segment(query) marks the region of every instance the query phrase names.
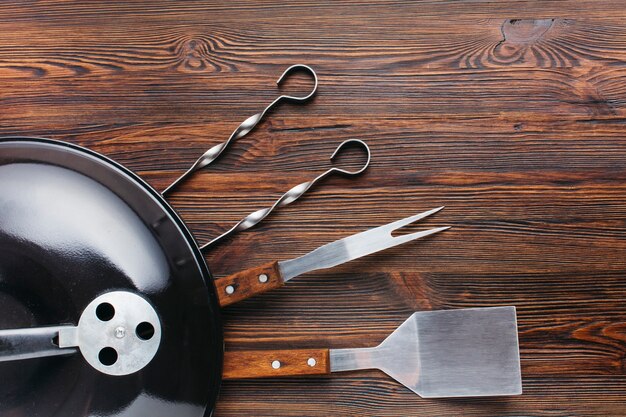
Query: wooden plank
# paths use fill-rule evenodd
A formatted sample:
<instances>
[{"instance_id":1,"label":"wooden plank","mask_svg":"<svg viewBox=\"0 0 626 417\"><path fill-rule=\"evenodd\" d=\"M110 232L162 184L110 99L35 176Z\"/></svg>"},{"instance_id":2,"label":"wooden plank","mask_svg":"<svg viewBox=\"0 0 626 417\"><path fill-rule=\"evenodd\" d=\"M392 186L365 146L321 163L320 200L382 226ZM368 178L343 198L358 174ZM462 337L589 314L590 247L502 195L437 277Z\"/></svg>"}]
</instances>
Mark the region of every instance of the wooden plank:
<instances>
[{"instance_id":1,"label":"wooden plank","mask_svg":"<svg viewBox=\"0 0 626 417\"><path fill-rule=\"evenodd\" d=\"M320 77L319 95L306 106L283 104L248 136L233 143L218 163L188 181L169 198L201 243L216 236L250 212L269 205L284 191L332 167L329 157L342 140L360 137L372 147L371 169L357 179L329 178L296 204L278 210L262 224L207 252L207 261L218 278L267 262L301 255L321 244L443 204L447 209L410 230L452 224L453 230L336 268L300 276L282 288L224 309L226 348L234 350L363 347L377 344L414 311L497 305L517 305L525 394L514 398L422 400L377 370L320 377L225 382L216 416L573 416L626 416L626 176L626 25L626 2L610 0L516 1L294 1L290 2L128 1L89 2L48 0L35 2L5 1L0 4L0 135L34 135L66 140L104 153L139 173L161 191L208 148L226 139L242 120L267 106L280 92L307 92L312 84L305 76L295 76L279 89L274 81L287 66L301 62L314 66ZM356 167L363 163L363 154L351 150L336 161L341 166Z\"/></svg>"},{"instance_id":2,"label":"wooden plank","mask_svg":"<svg viewBox=\"0 0 626 417\"><path fill-rule=\"evenodd\" d=\"M292 17L268 21L240 18L234 23L208 19L211 13L198 14L193 21L144 18L132 14L94 23L87 19L72 23L72 32L58 20L41 22L45 31L16 19L3 23L7 32L0 50L1 76L66 78L71 77L92 78L102 75L158 70L167 73L226 76L233 73L250 75L258 79L260 69L289 65L303 54L322 72L326 70L336 75L347 74L373 75L374 69L386 75L414 75L414 69L445 72L455 69L566 68L586 68L600 63L618 65L626 53L626 41L622 21L614 15L603 21L600 29L597 20L565 18L496 18L482 19L463 16L454 20L421 18L419 26L413 23L420 17L400 11L376 16L368 15L347 19L341 15L327 17L314 28L299 23L307 17L294 21ZM66 41L61 45L56 41L60 36ZM245 25L238 31L233 25ZM291 37L279 35L290 32ZM19 53L11 53L19 46Z\"/></svg>"}]
</instances>

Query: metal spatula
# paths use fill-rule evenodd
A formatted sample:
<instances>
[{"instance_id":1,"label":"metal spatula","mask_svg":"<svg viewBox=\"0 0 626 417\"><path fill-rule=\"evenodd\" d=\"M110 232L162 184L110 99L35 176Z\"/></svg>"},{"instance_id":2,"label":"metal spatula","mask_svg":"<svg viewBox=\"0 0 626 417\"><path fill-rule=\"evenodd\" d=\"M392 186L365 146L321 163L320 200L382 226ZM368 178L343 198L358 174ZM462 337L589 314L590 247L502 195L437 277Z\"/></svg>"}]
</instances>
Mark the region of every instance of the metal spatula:
<instances>
[{"instance_id":1,"label":"metal spatula","mask_svg":"<svg viewBox=\"0 0 626 417\"><path fill-rule=\"evenodd\" d=\"M225 352L224 379L233 379L278 376L327 374L333 372L378 368L423 398L519 395L522 391L515 307L491 307L414 313L377 347L352 349L319 349L272 351Z\"/></svg>"}]
</instances>

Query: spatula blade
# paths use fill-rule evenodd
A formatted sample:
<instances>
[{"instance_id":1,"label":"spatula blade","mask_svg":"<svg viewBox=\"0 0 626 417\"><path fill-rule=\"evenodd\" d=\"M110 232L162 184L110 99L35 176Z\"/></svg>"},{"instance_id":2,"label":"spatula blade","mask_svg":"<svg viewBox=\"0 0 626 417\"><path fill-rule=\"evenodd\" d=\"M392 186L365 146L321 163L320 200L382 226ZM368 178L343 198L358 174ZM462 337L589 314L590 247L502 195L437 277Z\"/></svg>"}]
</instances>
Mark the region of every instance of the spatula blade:
<instances>
[{"instance_id":1,"label":"spatula blade","mask_svg":"<svg viewBox=\"0 0 626 417\"><path fill-rule=\"evenodd\" d=\"M379 349L388 353L394 352L395 358L411 358L403 364L396 360L386 363L380 363L382 370L424 398L519 395L522 391L516 313L515 307L492 307L423 312L418 312L413 315L380 345Z\"/></svg>"}]
</instances>

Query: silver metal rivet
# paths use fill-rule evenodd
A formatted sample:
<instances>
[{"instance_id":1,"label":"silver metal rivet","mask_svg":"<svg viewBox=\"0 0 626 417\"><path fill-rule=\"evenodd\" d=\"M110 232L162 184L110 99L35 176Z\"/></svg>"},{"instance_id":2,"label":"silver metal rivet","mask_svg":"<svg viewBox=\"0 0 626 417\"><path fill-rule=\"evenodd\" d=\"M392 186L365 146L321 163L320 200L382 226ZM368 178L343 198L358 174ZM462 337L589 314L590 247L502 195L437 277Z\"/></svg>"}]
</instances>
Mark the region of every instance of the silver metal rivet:
<instances>
[{"instance_id":1,"label":"silver metal rivet","mask_svg":"<svg viewBox=\"0 0 626 417\"><path fill-rule=\"evenodd\" d=\"M230 285L225 288L225 292L229 295L233 294L235 291L235 290L234 286Z\"/></svg>"},{"instance_id":2,"label":"silver metal rivet","mask_svg":"<svg viewBox=\"0 0 626 417\"><path fill-rule=\"evenodd\" d=\"M268 280L268 276L265 274L260 274L258 278L260 283L266 283Z\"/></svg>"},{"instance_id":3,"label":"silver metal rivet","mask_svg":"<svg viewBox=\"0 0 626 417\"><path fill-rule=\"evenodd\" d=\"M116 338L121 339L125 337L126 333L126 332L125 328L120 326L115 329L114 332Z\"/></svg>"},{"instance_id":4,"label":"silver metal rivet","mask_svg":"<svg viewBox=\"0 0 626 417\"><path fill-rule=\"evenodd\" d=\"M313 367L317 364L316 360L313 358L309 358L307 362L308 366Z\"/></svg>"},{"instance_id":5,"label":"silver metal rivet","mask_svg":"<svg viewBox=\"0 0 626 417\"><path fill-rule=\"evenodd\" d=\"M274 360L271 365L272 365L273 370L274 369L279 369L281 366L282 365L280 361L276 360Z\"/></svg>"}]
</instances>

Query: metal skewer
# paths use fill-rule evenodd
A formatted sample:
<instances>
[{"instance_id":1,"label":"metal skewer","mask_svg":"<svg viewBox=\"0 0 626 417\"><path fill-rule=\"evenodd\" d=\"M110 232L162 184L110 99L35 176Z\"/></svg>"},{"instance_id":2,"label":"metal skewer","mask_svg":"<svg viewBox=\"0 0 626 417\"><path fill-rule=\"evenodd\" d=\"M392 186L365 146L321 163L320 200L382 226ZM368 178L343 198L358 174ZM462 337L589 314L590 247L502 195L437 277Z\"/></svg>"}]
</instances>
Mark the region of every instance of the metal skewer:
<instances>
[{"instance_id":1,"label":"metal skewer","mask_svg":"<svg viewBox=\"0 0 626 417\"><path fill-rule=\"evenodd\" d=\"M199 248L202 250L209 248L228 236L235 233L246 230L258 224L277 208L286 206L292 203L298 199L308 190L319 181L333 174L339 174L349 176L355 176L360 174L366 170L369 165L371 158L371 153L367 144L361 140L355 139L351 139L343 142L338 146L330 158L332 161L342 149L351 144L356 144L361 146L365 151L367 156L367 160L363 167L356 171L350 171L334 167L328 170L312 180L307 182L302 183L293 187L285 193L270 207L258 210L245 217L230 229Z\"/></svg>"},{"instance_id":2,"label":"metal skewer","mask_svg":"<svg viewBox=\"0 0 626 417\"><path fill-rule=\"evenodd\" d=\"M310 99L317 91L318 83L318 79L316 73L311 67L301 64L296 64L286 69L277 81L278 86L285 79L288 74L298 70L303 70L311 74L314 80L314 86L312 91L307 95L302 97L286 95L282 95L277 98L261 112L249 117L237 127L226 141L214 146L207 151L183 174L165 189L162 193L164 196L190 175L214 162L222 153L230 143L231 141L242 138L252 131L263 118L267 112L279 103L283 101L289 101L299 103L303 103Z\"/></svg>"}]
</instances>

